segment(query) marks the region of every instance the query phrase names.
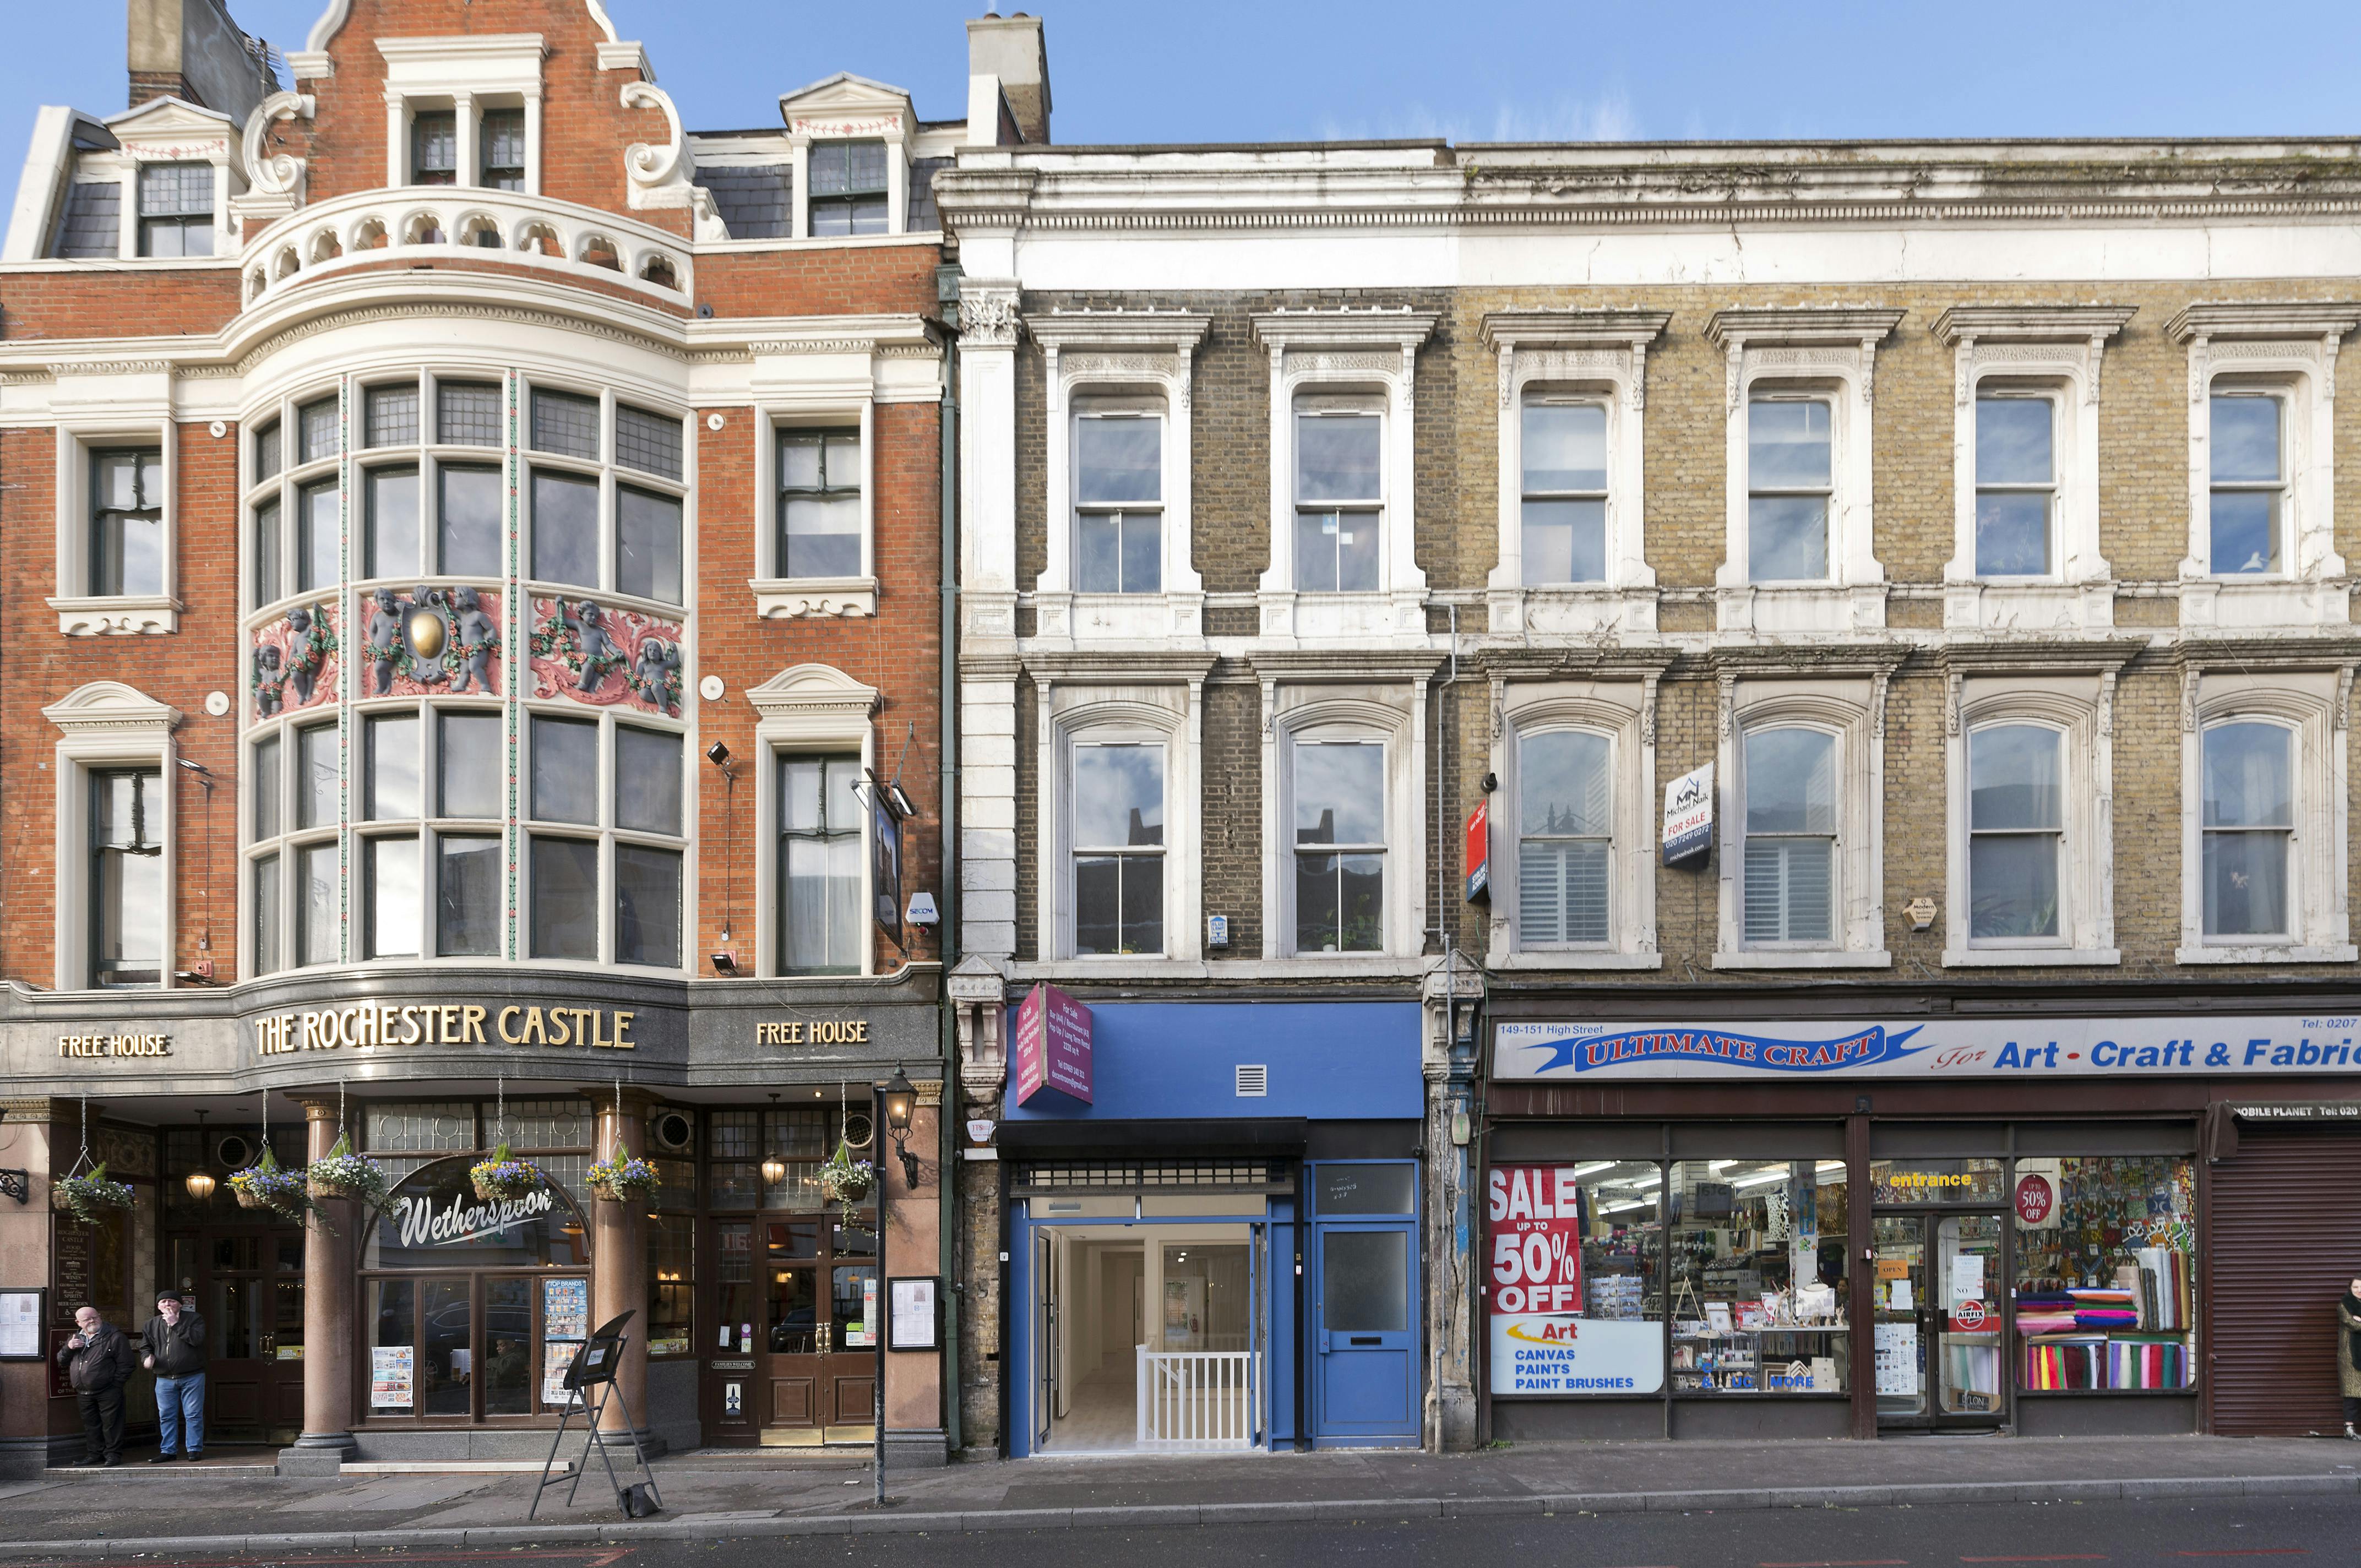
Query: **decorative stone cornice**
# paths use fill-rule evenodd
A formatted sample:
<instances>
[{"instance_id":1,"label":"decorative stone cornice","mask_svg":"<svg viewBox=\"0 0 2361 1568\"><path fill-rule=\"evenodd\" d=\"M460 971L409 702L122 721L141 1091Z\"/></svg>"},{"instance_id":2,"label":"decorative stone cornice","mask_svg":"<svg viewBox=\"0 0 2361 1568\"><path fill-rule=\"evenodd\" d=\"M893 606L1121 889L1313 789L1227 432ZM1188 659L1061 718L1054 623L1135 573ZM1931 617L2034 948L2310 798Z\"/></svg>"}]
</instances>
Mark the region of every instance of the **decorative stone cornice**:
<instances>
[{"instance_id":1,"label":"decorative stone cornice","mask_svg":"<svg viewBox=\"0 0 2361 1568\"><path fill-rule=\"evenodd\" d=\"M1382 683L1391 681L1424 681L1432 678L1444 663L1448 654L1438 649L1367 647L1353 649L1273 649L1256 651L1246 661L1257 678L1291 683L1334 682Z\"/></svg>"},{"instance_id":2,"label":"decorative stone cornice","mask_svg":"<svg viewBox=\"0 0 2361 1568\"><path fill-rule=\"evenodd\" d=\"M808 663L787 668L763 684L746 690L745 697L765 719L827 716L866 723L875 710L881 694L829 665Z\"/></svg>"},{"instance_id":3,"label":"decorative stone cornice","mask_svg":"<svg viewBox=\"0 0 2361 1568\"><path fill-rule=\"evenodd\" d=\"M1283 310L1253 313L1250 318L1257 340L1270 350L1393 346L1406 354L1413 352L1430 334L1440 317L1435 313L1412 311L1407 306L1392 309L1383 307Z\"/></svg>"},{"instance_id":4,"label":"decorative stone cornice","mask_svg":"<svg viewBox=\"0 0 2361 1568\"><path fill-rule=\"evenodd\" d=\"M1962 341L2058 342L2103 340L2118 333L2137 311L2134 306L1982 305L1949 307L1938 318L1931 330L1946 347Z\"/></svg>"},{"instance_id":5,"label":"decorative stone cornice","mask_svg":"<svg viewBox=\"0 0 2361 1568\"><path fill-rule=\"evenodd\" d=\"M964 345L972 347L1015 347L1019 325L1017 288L1014 281L963 280L960 290L959 323Z\"/></svg>"},{"instance_id":6,"label":"decorative stone cornice","mask_svg":"<svg viewBox=\"0 0 2361 1568\"><path fill-rule=\"evenodd\" d=\"M1544 346L1610 346L1642 350L1661 335L1671 319L1671 312L1632 310L1570 309L1489 313L1483 317L1479 331L1484 345L1497 352Z\"/></svg>"},{"instance_id":7,"label":"decorative stone cornice","mask_svg":"<svg viewBox=\"0 0 2361 1568\"><path fill-rule=\"evenodd\" d=\"M2114 672L2149 647L2148 638L2136 635L2110 638L2027 636L1986 638L1953 636L1933 650L1936 663L1953 676L1997 674Z\"/></svg>"},{"instance_id":8,"label":"decorative stone cornice","mask_svg":"<svg viewBox=\"0 0 2361 1568\"><path fill-rule=\"evenodd\" d=\"M1891 334L1907 313L1904 309L1879 307L1772 307L1745 309L1727 308L1714 312L1704 331L1708 341L1720 347L1833 345L1873 345Z\"/></svg>"},{"instance_id":9,"label":"decorative stone cornice","mask_svg":"<svg viewBox=\"0 0 2361 1568\"><path fill-rule=\"evenodd\" d=\"M2186 344L2194 339L2251 338L2268 339L2339 338L2350 335L2361 323L2361 302L2291 302L2198 303L2184 308L2169 322L2166 331L2176 344Z\"/></svg>"},{"instance_id":10,"label":"decorative stone cornice","mask_svg":"<svg viewBox=\"0 0 2361 1568\"><path fill-rule=\"evenodd\" d=\"M69 734L107 733L112 734L141 733L162 737L182 721L180 711L118 681L99 680L87 683L56 703L40 709L44 718L59 729Z\"/></svg>"},{"instance_id":11,"label":"decorative stone cornice","mask_svg":"<svg viewBox=\"0 0 2361 1568\"><path fill-rule=\"evenodd\" d=\"M1025 327L1029 335L1047 349L1145 348L1179 352L1193 348L1205 335L1211 319L1203 313L1180 311L1058 311L1026 317Z\"/></svg>"},{"instance_id":12,"label":"decorative stone cornice","mask_svg":"<svg viewBox=\"0 0 2361 1568\"><path fill-rule=\"evenodd\" d=\"M1026 652L1021 666L1038 682L1148 684L1204 681L1217 661L1213 652L1140 646L1115 652L1093 651L1055 651Z\"/></svg>"}]
</instances>

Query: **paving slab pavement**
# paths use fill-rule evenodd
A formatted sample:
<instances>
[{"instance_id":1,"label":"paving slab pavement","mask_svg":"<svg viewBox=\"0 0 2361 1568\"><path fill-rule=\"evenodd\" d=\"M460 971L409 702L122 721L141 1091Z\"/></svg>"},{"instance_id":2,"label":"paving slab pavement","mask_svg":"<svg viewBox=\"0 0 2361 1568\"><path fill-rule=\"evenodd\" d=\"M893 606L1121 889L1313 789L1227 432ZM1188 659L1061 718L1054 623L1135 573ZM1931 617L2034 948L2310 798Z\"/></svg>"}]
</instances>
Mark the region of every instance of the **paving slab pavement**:
<instances>
[{"instance_id":1,"label":"paving slab pavement","mask_svg":"<svg viewBox=\"0 0 2361 1568\"><path fill-rule=\"evenodd\" d=\"M1001 1529L1189 1526L1278 1520L1876 1506L1912 1502L2361 1493L2361 1444L2329 1440L1926 1438L1872 1443L1718 1441L1530 1444L1448 1456L1400 1452L1047 1458L888 1473L891 1508L873 1508L871 1475L838 1456L680 1454L655 1466L666 1512L651 1521L621 1521L600 1471L587 1476L573 1509L553 1489L533 1523L524 1521L533 1477L512 1474L280 1478L238 1472L186 1484L181 1467L59 1474L9 1490L7 1558L159 1549L157 1540L208 1541L214 1552L490 1543Z\"/></svg>"}]
</instances>

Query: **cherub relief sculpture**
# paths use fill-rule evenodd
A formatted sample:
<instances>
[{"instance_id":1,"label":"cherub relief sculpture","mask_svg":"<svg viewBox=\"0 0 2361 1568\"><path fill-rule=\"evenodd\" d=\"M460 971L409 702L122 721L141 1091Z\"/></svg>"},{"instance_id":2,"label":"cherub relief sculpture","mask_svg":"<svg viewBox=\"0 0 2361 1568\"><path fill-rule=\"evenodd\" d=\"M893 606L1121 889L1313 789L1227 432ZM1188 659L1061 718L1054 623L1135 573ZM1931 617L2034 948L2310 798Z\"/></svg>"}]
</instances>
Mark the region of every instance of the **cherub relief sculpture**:
<instances>
[{"instance_id":1,"label":"cherub relief sculpture","mask_svg":"<svg viewBox=\"0 0 2361 1568\"><path fill-rule=\"evenodd\" d=\"M684 653L681 627L627 609L604 609L593 601L533 600L534 630L530 644L535 696L565 696L597 707L630 702L655 712L676 716L681 707Z\"/></svg>"},{"instance_id":2,"label":"cherub relief sculpture","mask_svg":"<svg viewBox=\"0 0 2361 1568\"><path fill-rule=\"evenodd\" d=\"M497 621L483 609L481 596L474 587L463 586L454 589L454 661L456 667L450 689L456 694L472 691L489 694L494 690L490 663L500 641Z\"/></svg>"}]
</instances>

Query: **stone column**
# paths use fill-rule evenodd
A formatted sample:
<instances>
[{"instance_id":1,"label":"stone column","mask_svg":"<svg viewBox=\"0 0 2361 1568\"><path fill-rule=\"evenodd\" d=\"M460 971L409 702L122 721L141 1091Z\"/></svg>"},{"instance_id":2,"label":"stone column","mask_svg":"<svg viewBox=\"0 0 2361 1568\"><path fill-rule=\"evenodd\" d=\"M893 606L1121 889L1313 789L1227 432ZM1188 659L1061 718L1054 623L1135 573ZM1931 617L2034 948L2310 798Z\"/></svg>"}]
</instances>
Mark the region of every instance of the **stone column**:
<instances>
[{"instance_id":1,"label":"stone column","mask_svg":"<svg viewBox=\"0 0 2361 1568\"><path fill-rule=\"evenodd\" d=\"M280 1474L335 1475L344 1461L357 1456L353 1432L358 1249L361 1227L369 1218L362 1204L347 1198L320 1201L333 1232L315 1215L306 1220L304 1270L304 1428L295 1445L280 1453ZM307 1161L326 1157L338 1137L338 1105L333 1098L302 1100L307 1127Z\"/></svg>"},{"instance_id":2,"label":"stone column","mask_svg":"<svg viewBox=\"0 0 2361 1568\"><path fill-rule=\"evenodd\" d=\"M919 1165L917 1189L909 1187L893 1137L887 1133L878 1163L884 1211L890 1217L880 1236L880 1332L884 1332L891 1309L890 1278L939 1274L941 1255L942 1080L916 1079L917 1101L905 1145ZM943 1356L889 1350L885 1356L886 1449L889 1470L944 1464L947 1455L942 1379Z\"/></svg>"},{"instance_id":3,"label":"stone column","mask_svg":"<svg viewBox=\"0 0 2361 1568\"><path fill-rule=\"evenodd\" d=\"M0 1277L15 1287L53 1286L51 1179L71 1157L53 1161L52 1150L57 1147L54 1102L45 1098L0 1098L0 1168L10 1171L11 1190L21 1171L27 1201L0 1198ZM35 1362L0 1363L0 1480L38 1479L49 1462L50 1434L59 1414L51 1406L62 1405L65 1418L74 1417L73 1402L49 1399L47 1365ZM58 1324L66 1304L53 1295L44 1332ZM79 1457L81 1450L60 1444L60 1454ZM80 1431L78 1419L70 1430Z\"/></svg>"},{"instance_id":4,"label":"stone column","mask_svg":"<svg viewBox=\"0 0 2361 1568\"><path fill-rule=\"evenodd\" d=\"M592 1244L591 1331L626 1311L635 1314L627 1330L629 1343L618 1378L618 1398L609 1401L600 1433L602 1441L629 1447L626 1403L639 1423L638 1435L642 1447L655 1453L647 1399L647 1337L646 1200L615 1203L587 1192ZM593 1159L604 1159L620 1143L644 1158L647 1121L654 1098L645 1091L626 1088L619 1093L612 1089L583 1091L597 1106Z\"/></svg>"},{"instance_id":5,"label":"stone column","mask_svg":"<svg viewBox=\"0 0 2361 1568\"><path fill-rule=\"evenodd\" d=\"M958 1365L961 1458L1002 1458L1000 1385L1004 1305L1001 1296L1003 1270L999 1256L1003 1229L999 1149L984 1150L992 1158L969 1160L959 1138L944 1139L946 1168L956 1168L959 1203L953 1268L955 1283L964 1288L958 1306L959 1344ZM959 1084L963 1102L951 1113L961 1117L997 1121L1001 1112L1006 1068L1002 1025L1005 982L997 962L971 954L956 967L948 983L961 1051Z\"/></svg>"},{"instance_id":6,"label":"stone column","mask_svg":"<svg viewBox=\"0 0 2361 1568\"><path fill-rule=\"evenodd\" d=\"M1476 1019L1483 999L1483 973L1470 956L1460 950L1426 975L1423 984L1424 1021L1422 1058L1426 1106L1422 1140L1424 1172L1424 1291L1431 1360L1425 1370L1428 1398L1422 1443L1433 1452L1467 1450L1476 1445L1477 1403L1471 1353L1470 1245L1481 1220L1474 1202L1478 1176L1472 1164L1473 1146L1460 1140L1459 1121L1470 1112L1476 1057Z\"/></svg>"}]
</instances>

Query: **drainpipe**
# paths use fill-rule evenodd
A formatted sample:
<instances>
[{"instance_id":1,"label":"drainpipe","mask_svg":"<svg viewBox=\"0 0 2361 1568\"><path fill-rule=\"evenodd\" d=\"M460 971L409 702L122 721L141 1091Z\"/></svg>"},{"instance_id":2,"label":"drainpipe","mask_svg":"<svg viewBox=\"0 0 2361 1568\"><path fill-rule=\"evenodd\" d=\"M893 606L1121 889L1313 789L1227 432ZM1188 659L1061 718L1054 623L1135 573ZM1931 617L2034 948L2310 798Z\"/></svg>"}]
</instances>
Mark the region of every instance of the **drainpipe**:
<instances>
[{"instance_id":1,"label":"drainpipe","mask_svg":"<svg viewBox=\"0 0 2361 1568\"><path fill-rule=\"evenodd\" d=\"M956 644L957 630L956 521L958 337L953 330L946 334L939 427L940 571L939 581L939 798L941 893L939 902L941 1002L938 1009L943 1071L938 1133L941 1146L939 1273L947 1287L958 1281L958 1186L964 1149L959 1135L963 1102L960 1087L956 1019L948 997L948 978L959 957L959 875ZM941 1368L948 1452L955 1459L961 1446L959 1345L965 1295L958 1288L944 1288ZM956 306L960 272L955 264L937 269L938 302Z\"/></svg>"}]
</instances>

